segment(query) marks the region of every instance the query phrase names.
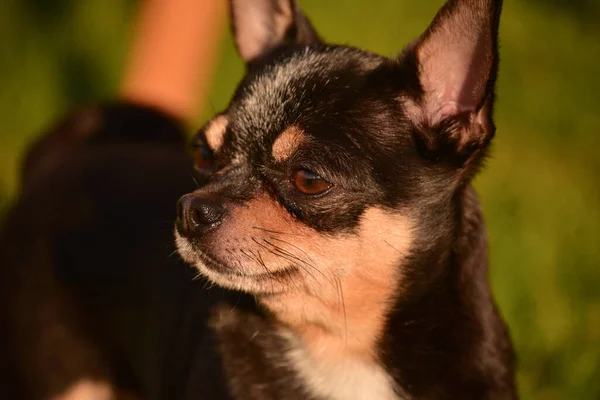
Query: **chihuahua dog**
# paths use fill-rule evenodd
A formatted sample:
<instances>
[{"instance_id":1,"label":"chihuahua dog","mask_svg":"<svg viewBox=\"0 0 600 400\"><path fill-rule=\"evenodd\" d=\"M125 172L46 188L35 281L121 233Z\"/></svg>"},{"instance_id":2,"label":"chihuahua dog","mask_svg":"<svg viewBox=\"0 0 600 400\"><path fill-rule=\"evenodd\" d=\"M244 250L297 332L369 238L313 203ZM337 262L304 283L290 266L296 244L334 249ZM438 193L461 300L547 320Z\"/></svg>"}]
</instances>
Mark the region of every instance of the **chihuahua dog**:
<instances>
[{"instance_id":1,"label":"chihuahua dog","mask_svg":"<svg viewBox=\"0 0 600 400\"><path fill-rule=\"evenodd\" d=\"M427 30L397 57L390 59L360 49L324 43L293 0L231 0L230 7L236 46L248 69L226 110L214 117L194 138L195 166L209 183L179 200L175 236L180 256L210 282L230 292L211 309L210 326L217 355L196 360L198 371L211 371L211 378L196 386L209 398L258 399L516 399L513 349L506 329L488 287L486 231L471 180L482 164L495 131L492 115L498 63L498 30L502 0L448 0ZM220 389L216 375L224 380Z\"/></svg>"}]
</instances>

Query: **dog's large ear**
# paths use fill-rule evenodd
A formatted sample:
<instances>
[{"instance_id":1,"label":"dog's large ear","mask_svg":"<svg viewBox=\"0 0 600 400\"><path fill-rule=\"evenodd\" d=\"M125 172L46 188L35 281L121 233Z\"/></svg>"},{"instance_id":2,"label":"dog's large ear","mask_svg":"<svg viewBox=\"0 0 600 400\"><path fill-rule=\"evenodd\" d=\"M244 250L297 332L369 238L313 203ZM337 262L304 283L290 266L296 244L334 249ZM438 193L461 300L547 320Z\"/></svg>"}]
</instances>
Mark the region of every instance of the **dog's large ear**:
<instances>
[{"instance_id":1,"label":"dog's large ear","mask_svg":"<svg viewBox=\"0 0 600 400\"><path fill-rule=\"evenodd\" d=\"M280 46L298 44L298 45L315 43L319 41L318 36L308 20L301 11L295 0L229 0L232 25L236 46L242 58L248 63L252 62L267 54Z\"/></svg>"},{"instance_id":2,"label":"dog's large ear","mask_svg":"<svg viewBox=\"0 0 600 400\"><path fill-rule=\"evenodd\" d=\"M438 126L446 121L451 121L453 139L459 150L486 145L493 135L494 128L491 119L491 111L498 65L498 52L497 39L502 0L449 0L438 13L430 26L409 51L416 59L419 79L423 92L419 102L419 117L425 120L430 127Z\"/></svg>"}]
</instances>

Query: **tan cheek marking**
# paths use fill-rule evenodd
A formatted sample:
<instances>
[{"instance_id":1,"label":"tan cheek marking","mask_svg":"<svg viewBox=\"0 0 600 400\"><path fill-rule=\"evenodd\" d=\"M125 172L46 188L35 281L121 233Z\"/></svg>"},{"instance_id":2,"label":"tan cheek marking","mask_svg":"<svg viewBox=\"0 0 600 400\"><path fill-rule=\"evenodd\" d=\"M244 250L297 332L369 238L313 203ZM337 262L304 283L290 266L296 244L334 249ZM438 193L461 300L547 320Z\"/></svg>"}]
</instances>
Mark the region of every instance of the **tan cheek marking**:
<instances>
[{"instance_id":1,"label":"tan cheek marking","mask_svg":"<svg viewBox=\"0 0 600 400\"><path fill-rule=\"evenodd\" d=\"M283 131L275 141L272 148L272 154L274 159L279 162L284 161L290 157L297 149L304 139L304 134L302 130L298 127L292 126Z\"/></svg>"},{"instance_id":2,"label":"tan cheek marking","mask_svg":"<svg viewBox=\"0 0 600 400\"><path fill-rule=\"evenodd\" d=\"M248 222L284 235L273 235L291 243L293 247L281 245L285 250L305 258L309 258L302 291L294 291L267 299L266 303L282 320L295 327L317 348L327 351L338 348L330 342L346 336L345 349L354 347L357 352L370 353L381 333L393 299L397 298L402 278L401 265L412 244L412 223L409 217L376 209L365 211L357 236L333 237L321 235L289 217L283 208L272 205L273 201L269 199L248 210ZM267 254L264 258L267 263L280 263L282 259L275 257L270 261ZM323 331L335 332L333 336L323 335ZM246 227L239 227L238 233L242 235Z\"/></svg>"},{"instance_id":3,"label":"tan cheek marking","mask_svg":"<svg viewBox=\"0 0 600 400\"><path fill-rule=\"evenodd\" d=\"M322 235L297 221L281 206L267 195L248 202L246 206L235 210L221 234L221 238L238 239L252 237L266 246L265 239L280 246L285 251L306 261L300 269L300 276L284 294L261 299L263 303L298 334L315 355L327 358L343 357L350 353L369 359L375 358L374 349L383 329L392 304L402 291L402 264L412 245L412 219L398 212L388 212L374 207L364 212L356 235L339 236ZM289 259L270 253L251 240L245 240L245 250L261 251L261 259L271 272L289 265ZM244 266L247 271L264 272L264 267L248 259ZM216 250L226 250L228 245L223 242Z\"/></svg>"},{"instance_id":4,"label":"tan cheek marking","mask_svg":"<svg viewBox=\"0 0 600 400\"><path fill-rule=\"evenodd\" d=\"M369 346L374 346L382 331L390 307L399 294L402 278L402 265L412 245L412 223L408 217L375 209L371 209L365 213L360 229L355 253L351 257L355 257L355 262L350 264L359 268L347 272L347 279L345 283L347 293L346 298L354 307L350 313L350 318L357 321L358 333ZM343 253L339 252L338 257L343 257Z\"/></svg>"},{"instance_id":5,"label":"tan cheek marking","mask_svg":"<svg viewBox=\"0 0 600 400\"><path fill-rule=\"evenodd\" d=\"M213 119L210 123L205 132L206 139L208 144L213 151L217 151L222 145L226 129L228 122L226 117L221 115Z\"/></svg>"},{"instance_id":6,"label":"tan cheek marking","mask_svg":"<svg viewBox=\"0 0 600 400\"><path fill-rule=\"evenodd\" d=\"M400 294L402 275L401 265L412 244L412 223L407 217L377 209L370 209L364 213L357 236L345 238L316 238L310 251L327 273L336 275L339 280L339 288L331 286L318 293L318 297L315 302L310 298L284 299L287 303L281 308L283 318L292 321L291 326L295 325L308 346L318 355L325 357L342 357L350 352L369 358L375 357L373 350L381 334L394 299ZM305 323L313 319L321 321L321 326ZM300 314L294 306L298 304L306 305ZM323 329L333 334L324 334Z\"/></svg>"}]
</instances>

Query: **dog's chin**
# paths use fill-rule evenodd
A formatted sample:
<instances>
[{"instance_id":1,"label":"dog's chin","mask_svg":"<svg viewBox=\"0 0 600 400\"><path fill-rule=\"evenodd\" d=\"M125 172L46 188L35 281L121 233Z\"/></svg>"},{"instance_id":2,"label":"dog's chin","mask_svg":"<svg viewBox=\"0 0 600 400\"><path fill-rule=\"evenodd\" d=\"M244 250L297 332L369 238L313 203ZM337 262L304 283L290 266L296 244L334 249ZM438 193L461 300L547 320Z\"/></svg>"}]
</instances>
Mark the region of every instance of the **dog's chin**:
<instances>
[{"instance_id":1,"label":"dog's chin","mask_svg":"<svg viewBox=\"0 0 600 400\"><path fill-rule=\"evenodd\" d=\"M284 293L294 286L291 281L296 277L297 269L292 267L264 273L247 273L240 269L240 266L235 267L231 267L217 260L206 252L199 249L195 246L187 239L175 231L176 244L178 252L184 261L199 270L199 272L215 284L224 288L245 292L256 295L272 295Z\"/></svg>"}]
</instances>

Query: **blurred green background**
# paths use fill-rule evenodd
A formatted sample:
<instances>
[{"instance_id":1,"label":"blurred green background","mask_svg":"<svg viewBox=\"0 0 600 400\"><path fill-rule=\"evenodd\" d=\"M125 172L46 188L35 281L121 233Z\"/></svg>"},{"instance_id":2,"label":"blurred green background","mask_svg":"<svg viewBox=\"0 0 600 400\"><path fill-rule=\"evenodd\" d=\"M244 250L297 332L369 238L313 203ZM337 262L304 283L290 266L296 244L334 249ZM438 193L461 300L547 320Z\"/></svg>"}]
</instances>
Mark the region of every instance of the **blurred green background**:
<instances>
[{"instance_id":1,"label":"blurred green background","mask_svg":"<svg viewBox=\"0 0 600 400\"><path fill-rule=\"evenodd\" d=\"M498 130L491 160L476 182L482 198L491 240L491 278L496 298L511 330L519 358L519 386L523 399L600 399L600 121L600 6L596 0L507 0L501 23L501 65L496 119ZM72 107L112 98L115 92L126 55L135 3L130 0L0 0L0 214L17 190L18 163L28 143L62 113ZM308 0L300 1L324 38L334 42L351 44L392 56L425 28L442 2L417 0L340 0L336 1ZM199 110L195 127L214 110L222 110L243 71L229 37L223 42L221 63L210 94L208 110Z\"/></svg>"}]
</instances>

